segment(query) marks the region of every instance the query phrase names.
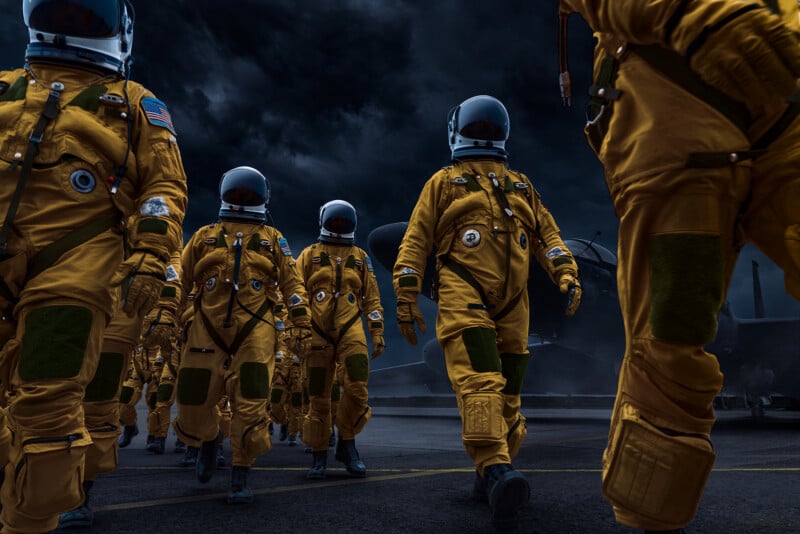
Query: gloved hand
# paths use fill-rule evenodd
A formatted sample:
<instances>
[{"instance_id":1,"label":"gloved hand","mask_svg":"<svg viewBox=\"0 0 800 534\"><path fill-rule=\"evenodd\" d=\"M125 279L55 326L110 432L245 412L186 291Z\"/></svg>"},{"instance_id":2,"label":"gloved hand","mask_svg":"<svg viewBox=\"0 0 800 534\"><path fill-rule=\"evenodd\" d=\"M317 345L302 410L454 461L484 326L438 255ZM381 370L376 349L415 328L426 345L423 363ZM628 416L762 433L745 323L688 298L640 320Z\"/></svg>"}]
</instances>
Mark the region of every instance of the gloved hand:
<instances>
[{"instance_id":1,"label":"gloved hand","mask_svg":"<svg viewBox=\"0 0 800 534\"><path fill-rule=\"evenodd\" d=\"M168 347L172 341L177 335L177 326L175 320L174 313L168 308L153 308L146 316L143 325L143 329L142 342L145 348L154 348L155 346Z\"/></svg>"},{"instance_id":2,"label":"gloved hand","mask_svg":"<svg viewBox=\"0 0 800 534\"><path fill-rule=\"evenodd\" d=\"M421 333L426 333L426 328L423 316L419 309L417 302L418 294L409 292L398 295L397 310L397 314L398 328L405 339L412 345L416 345L418 341L414 328L414 322L418 324Z\"/></svg>"},{"instance_id":3,"label":"gloved hand","mask_svg":"<svg viewBox=\"0 0 800 534\"><path fill-rule=\"evenodd\" d=\"M299 355L307 355L311 349L312 332L309 326L293 326L290 331L290 345L295 353Z\"/></svg>"},{"instance_id":4,"label":"gloved hand","mask_svg":"<svg viewBox=\"0 0 800 534\"><path fill-rule=\"evenodd\" d=\"M720 8L721 2L697 2L689 6L671 37L671 46L688 59L692 68L709 84L740 102L768 103L777 98L786 98L795 91L800 72L800 45L797 35L784 25L781 19L764 6L744 11L738 2L728 2Z\"/></svg>"},{"instance_id":5,"label":"gloved hand","mask_svg":"<svg viewBox=\"0 0 800 534\"><path fill-rule=\"evenodd\" d=\"M380 333L375 333L370 335L372 343L372 348L371 359L375 359L383 353L385 346L385 341L384 336Z\"/></svg>"},{"instance_id":6,"label":"gloved hand","mask_svg":"<svg viewBox=\"0 0 800 534\"><path fill-rule=\"evenodd\" d=\"M560 275L558 282L560 292L568 295L568 301L566 311L566 316L570 317L573 316L580 304L582 291L580 282L573 272L567 271Z\"/></svg>"},{"instance_id":7,"label":"gloved hand","mask_svg":"<svg viewBox=\"0 0 800 534\"><path fill-rule=\"evenodd\" d=\"M129 258L120 265L111 280L111 287L121 286L122 310L130 316L142 315L150 311L158 301L165 281L166 262L157 255L149 251L139 249L133 251Z\"/></svg>"}]
</instances>

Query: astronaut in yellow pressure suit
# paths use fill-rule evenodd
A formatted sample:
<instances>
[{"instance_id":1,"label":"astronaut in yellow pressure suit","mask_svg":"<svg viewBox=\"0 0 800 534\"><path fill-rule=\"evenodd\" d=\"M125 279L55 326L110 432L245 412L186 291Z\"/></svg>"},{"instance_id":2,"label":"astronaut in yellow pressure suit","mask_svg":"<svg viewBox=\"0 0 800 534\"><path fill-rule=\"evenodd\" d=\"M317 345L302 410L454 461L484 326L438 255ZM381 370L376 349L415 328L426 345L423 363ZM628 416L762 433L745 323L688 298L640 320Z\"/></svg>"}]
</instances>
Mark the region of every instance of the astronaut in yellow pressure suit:
<instances>
[{"instance_id":1,"label":"astronaut in yellow pressure suit","mask_svg":"<svg viewBox=\"0 0 800 534\"><path fill-rule=\"evenodd\" d=\"M129 316L118 307L104 333L99 363L94 376L87 387L83 403L86 426L92 438L92 443L86 451L83 486L86 497L80 507L60 515L58 529L91 527L93 522L93 511L89 505L90 491L97 491L94 485L98 474L116 471L118 463L118 438L120 433L118 422L122 421L120 397L126 390L121 387L122 380L130 366L134 349L141 336L143 322L156 340L160 338L164 325L172 321L167 310L176 307L179 300L178 290L180 285L178 270L180 259L180 251L174 251L166 271L166 281L156 307L143 318L139 315ZM119 442L121 446L124 433Z\"/></svg>"},{"instance_id":2,"label":"astronaut in yellow pressure suit","mask_svg":"<svg viewBox=\"0 0 800 534\"><path fill-rule=\"evenodd\" d=\"M355 436L363 430L371 415L368 399L369 360L362 316L366 318L372 344L371 358L377 358L385 348L383 310L376 280L370 258L364 250L354 244L357 216L355 208L344 200L333 200L320 207L320 234L318 242L305 248L298 257L297 263L311 302L312 320L312 336L311 350L305 353L308 376L309 410L303 423L302 440L312 448L312 466L306 477L312 479L325 479L329 441L332 432L331 395L337 363L344 366L342 392L336 417L339 432L335 458L344 464L349 474L359 477L366 476L366 468L355 446Z\"/></svg>"},{"instance_id":3,"label":"astronaut in yellow pressure suit","mask_svg":"<svg viewBox=\"0 0 800 534\"><path fill-rule=\"evenodd\" d=\"M229 503L249 503L254 498L247 485L247 473L256 458L270 449L268 402L271 376L274 370L275 328L274 306L278 303L278 290L295 329L294 340L307 344L311 337L309 323L310 316L307 298L286 238L275 227L265 225L269 188L265 177L252 167L237 167L226 172L221 178L219 222L198 229L184 248L182 266L183 290L187 295L195 283L197 290L194 300L194 318L183 352L177 379L178 415L173 425L179 438L190 446L200 448L196 468L198 480L204 483L210 479L216 466L216 450L221 436L217 403L226 393L232 405L231 438L233 457Z\"/></svg>"},{"instance_id":4,"label":"astronaut in yellow pressure suit","mask_svg":"<svg viewBox=\"0 0 800 534\"><path fill-rule=\"evenodd\" d=\"M56 529L60 513L80 507L85 497L82 485L86 449L93 442L84 420L82 400L100 360L102 335L120 297L125 314L145 314L159 297L170 251L182 246L181 226L186 204L186 181L174 129L166 106L141 85L128 79L133 31L133 8L120 0L53 2L42 0L25 0L21 6L31 39L26 51L27 68L0 72L0 208L3 217L0 239L0 307L2 314L2 382L8 393L7 422L14 438L0 462L7 467L0 518L3 533L37 533ZM133 220L127 229L130 254L124 259L121 223L131 216Z\"/></svg>"},{"instance_id":5,"label":"astronaut in yellow pressure suit","mask_svg":"<svg viewBox=\"0 0 800 534\"><path fill-rule=\"evenodd\" d=\"M577 264L560 237L560 230L527 176L508 167L505 146L509 131L509 117L501 101L483 94L463 102L449 113L448 125L452 164L439 170L425 184L410 219L394 267L393 280L397 301L397 317L401 333L412 344L417 344L414 322L424 331L424 321L417 304L428 255L435 249L438 308L436 333L443 350L448 373L463 420L462 440L477 469L476 497L489 500L493 524L499 529L516 529L518 509L529 500L529 484L523 475L510 466L527 432L524 416L520 414L520 391L530 356L527 346L529 315L527 284L531 258L535 258L562 292L571 294L566 314L573 315L581 298Z\"/></svg>"},{"instance_id":6,"label":"astronaut in yellow pressure suit","mask_svg":"<svg viewBox=\"0 0 800 534\"><path fill-rule=\"evenodd\" d=\"M284 305L280 304L276 308L276 325L278 332L276 339L275 362L275 370L273 374L271 387L270 410L271 419L280 425L279 434L279 441L288 441L289 446L297 446L297 437L302 421L302 384L300 378L300 358L289 349L290 336L283 319L286 313L278 310Z\"/></svg>"},{"instance_id":7,"label":"astronaut in yellow pressure suit","mask_svg":"<svg viewBox=\"0 0 800 534\"><path fill-rule=\"evenodd\" d=\"M605 168L606 179L619 220L618 287L627 340L607 447L603 459L603 493L613 506L617 522L647 531L680 532L693 518L716 456L709 436L715 418L712 404L724 381L716 357L703 349L715 337L717 315L723 303L740 248L749 240L784 270L786 291L800 299L800 129L797 83L800 65L798 6L796 0L757 1L719 0L702 1L561 0L562 29L570 12L580 12L598 37L586 135Z\"/></svg>"}]
</instances>

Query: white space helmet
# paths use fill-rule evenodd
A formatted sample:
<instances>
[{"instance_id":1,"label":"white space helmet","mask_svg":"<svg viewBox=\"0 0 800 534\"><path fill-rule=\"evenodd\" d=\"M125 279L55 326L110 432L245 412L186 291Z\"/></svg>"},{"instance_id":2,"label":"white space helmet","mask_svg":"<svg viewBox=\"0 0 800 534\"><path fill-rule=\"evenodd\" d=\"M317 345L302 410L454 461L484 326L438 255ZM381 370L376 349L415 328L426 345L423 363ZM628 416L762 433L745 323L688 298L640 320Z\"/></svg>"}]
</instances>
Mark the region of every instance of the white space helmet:
<instances>
[{"instance_id":1,"label":"white space helmet","mask_svg":"<svg viewBox=\"0 0 800 534\"><path fill-rule=\"evenodd\" d=\"M266 209L270 196L270 186L265 176L256 169L246 166L241 166L232 169L223 174L220 183L220 204L219 216L221 220L228 220L263 223L266 218Z\"/></svg>"},{"instance_id":2,"label":"white space helmet","mask_svg":"<svg viewBox=\"0 0 800 534\"><path fill-rule=\"evenodd\" d=\"M458 159L462 157L485 156L507 159L505 144L509 136L510 122L506 107L497 99L487 95L478 95L468 99L452 109L448 115L448 138L452 159Z\"/></svg>"},{"instance_id":3,"label":"white space helmet","mask_svg":"<svg viewBox=\"0 0 800 534\"><path fill-rule=\"evenodd\" d=\"M335 244L353 244L355 232L357 224L357 216L355 208L348 202L341 200L332 200L320 207L319 216L320 233L319 240L323 242Z\"/></svg>"},{"instance_id":4,"label":"white space helmet","mask_svg":"<svg viewBox=\"0 0 800 534\"><path fill-rule=\"evenodd\" d=\"M127 75L130 64L133 39L134 14L133 7L129 0L22 0L24 21L29 30L29 42L26 52L26 61L37 60L55 60L87 65L118 73L123 76Z\"/></svg>"}]
</instances>

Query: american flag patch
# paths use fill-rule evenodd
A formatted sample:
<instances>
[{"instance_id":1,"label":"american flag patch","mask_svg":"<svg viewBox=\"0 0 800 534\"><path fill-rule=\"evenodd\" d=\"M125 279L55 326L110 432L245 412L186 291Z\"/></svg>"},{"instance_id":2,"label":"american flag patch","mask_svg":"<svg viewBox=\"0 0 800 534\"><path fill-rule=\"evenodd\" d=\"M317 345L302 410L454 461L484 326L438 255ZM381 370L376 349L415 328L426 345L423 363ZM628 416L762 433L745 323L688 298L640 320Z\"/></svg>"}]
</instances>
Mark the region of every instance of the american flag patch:
<instances>
[{"instance_id":1,"label":"american flag patch","mask_svg":"<svg viewBox=\"0 0 800 534\"><path fill-rule=\"evenodd\" d=\"M172 122L171 116L165 104L156 98L152 97L146 97L142 99L141 104L145 112L147 119L151 124L163 127L169 130L173 135L177 135Z\"/></svg>"},{"instance_id":2,"label":"american flag patch","mask_svg":"<svg viewBox=\"0 0 800 534\"><path fill-rule=\"evenodd\" d=\"M279 240L280 251L281 250L285 256L291 256L292 252L289 246L287 239L283 237L282 236Z\"/></svg>"}]
</instances>

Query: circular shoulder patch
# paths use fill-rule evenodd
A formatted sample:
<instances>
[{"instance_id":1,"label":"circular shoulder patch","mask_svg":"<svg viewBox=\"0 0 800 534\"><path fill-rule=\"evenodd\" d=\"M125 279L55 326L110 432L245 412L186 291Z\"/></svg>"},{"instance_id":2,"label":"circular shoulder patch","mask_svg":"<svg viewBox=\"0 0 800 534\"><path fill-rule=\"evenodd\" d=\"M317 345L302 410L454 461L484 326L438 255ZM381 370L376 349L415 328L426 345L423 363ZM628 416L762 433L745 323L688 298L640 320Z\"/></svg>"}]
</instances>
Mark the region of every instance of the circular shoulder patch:
<instances>
[{"instance_id":1,"label":"circular shoulder patch","mask_svg":"<svg viewBox=\"0 0 800 534\"><path fill-rule=\"evenodd\" d=\"M480 243L481 239L481 233L474 229L468 229L463 233L461 240L465 246L470 248L475 247Z\"/></svg>"}]
</instances>

